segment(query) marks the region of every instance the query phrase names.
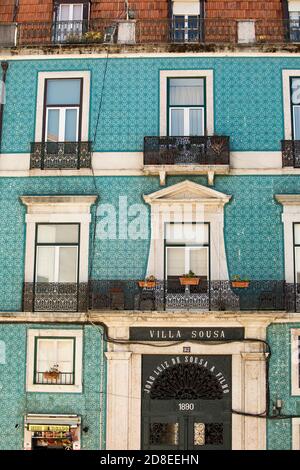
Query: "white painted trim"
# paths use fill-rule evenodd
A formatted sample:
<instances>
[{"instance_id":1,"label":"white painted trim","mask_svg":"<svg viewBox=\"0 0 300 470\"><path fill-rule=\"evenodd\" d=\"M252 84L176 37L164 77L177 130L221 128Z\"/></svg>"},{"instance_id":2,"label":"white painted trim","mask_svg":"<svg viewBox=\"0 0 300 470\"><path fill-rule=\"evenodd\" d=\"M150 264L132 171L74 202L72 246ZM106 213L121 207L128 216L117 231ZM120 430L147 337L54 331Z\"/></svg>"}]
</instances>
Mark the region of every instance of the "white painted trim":
<instances>
[{"instance_id":1,"label":"white painted trim","mask_svg":"<svg viewBox=\"0 0 300 470\"><path fill-rule=\"evenodd\" d=\"M299 345L300 329L291 329L291 385L291 396L300 396L299 375ZM300 445L300 441L298 441L298 446Z\"/></svg>"},{"instance_id":2,"label":"white painted trim","mask_svg":"<svg viewBox=\"0 0 300 470\"><path fill-rule=\"evenodd\" d=\"M60 79L83 78L82 111L82 124L81 141L88 141L89 135L89 120L90 86L90 71L65 71L63 72L38 72L38 81L36 111L35 142L41 142L43 139L43 118L44 104L45 82L46 79L54 79L58 78Z\"/></svg>"},{"instance_id":3,"label":"white painted trim","mask_svg":"<svg viewBox=\"0 0 300 470\"><path fill-rule=\"evenodd\" d=\"M300 223L300 194L295 194L293 195L275 195L276 200L283 205L283 209L282 220L284 228L284 243L285 265L285 278L286 282L290 283L294 283L294 251L293 228L293 223Z\"/></svg>"},{"instance_id":4,"label":"white painted trim","mask_svg":"<svg viewBox=\"0 0 300 470\"><path fill-rule=\"evenodd\" d=\"M126 347L110 344L106 356L108 360L107 419L107 450L138 450L141 446L141 366L143 354L157 355L162 353L161 343L154 343L141 345L132 344ZM191 355L232 355L232 409L257 413L262 413L265 409L265 359L261 346L256 342L240 342L228 344L192 343L187 342L179 345L170 344L166 352L171 355L183 354L183 347L187 346L191 347ZM228 320L197 316L187 312L183 312L174 316L165 314L165 318L158 318L156 314L148 314L145 318L135 315L131 317L127 314L105 315L103 320L109 327L109 335L116 338L128 340L130 327L167 327L185 326L204 327L212 324L216 327L229 326L242 326L237 319L228 323ZM232 446L234 450L262 450L266 448L266 420L232 414ZM266 318L255 321L252 313L252 318L248 318L249 324L245 325L245 337L250 338L254 337L264 339L269 322Z\"/></svg>"},{"instance_id":5,"label":"white painted trim","mask_svg":"<svg viewBox=\"0 0 300 470\"><path fill-rule=\"evenodd\" d=\"M300 450L300 418L293 418L292 421L292 450Z\"/></svg>"},{"instance_id":6,"label":"white painted trim","mask_svg":"<svg viewBox=\"0 0 300 470\"><path fill-rule=\"evenodd\" d=\"M214 58L218 57L222 58L231 57L235 58L248 57L252 58L259 57L281 57L286 58L291 57L295 57L295 50L292 48L291 52L283 51L269 53L257 51L255 45L253 46L237 46L239 50L233 52L227 49L223 52L185 52L181 53L167 52L152 52L148 53L144 52L132 52L112 53L108 54L108 58L119 59L134 59L157 58L182 58L209 57ZM63 47L62 45L58 51L54 46L52 55L40 53L40 50L35 49L31 49L31 54L28 53L28 48L24 48L24 54L21 50L17 56L15 50L11 51L11 49L0 49L0 60L18 61L31 60L57 60L74 58L75 59L86 59L91 60L91 52L87 53L76 52L81 48L74 46L75 51L71 52L69 48L68 53L60 53ZM102 53L93 52L92 57L94 59L107 59L107 48L105 48ZM83 46L82 50L87 50ZM284 44L284 48L288 45ZM124 45L124 50L126 46Z\"/></svg>"},{"instance_id":7,"label":"white painted trim","mask_svg":"<svg viewBox=\"0 0 300 470\"><path fill-rule=\"evenodd\" d=\"M147 275L153 275L158 279L164 279L164 239L165 235L164 231L165 223L170 221L197 222L201 223L206 222L210 223L210 232L211 238L210 242L211 252L211 280L229 280L224 239L224 205L228 203L231 197L222 193L189 181L183 182L170 186L144 197L145 202L151 205L151 237L150 248L147 271Z\"/></svg>"},{"instance_id":8,"label":"white painted trim","mask_svg":"<svg viewBox=\"0 0 300 470\"><path fill-rule=\"evenodd\" d=\"M36 223L80 223L80 245L79 268L79 282L88 282L88 264L89 242L89 228L91 220L90 209L91 205L96 202L98 196L22 196L20 201L27 206L26 225L25 271L25 282L33 282L34 276L35 250L35 235Z\"/></svg>"},{"instance_id":9,"label":"white painted trim","mask_svg":"<svg viewBox=\"0 0 300 470\"><path fill-rule=\"evenodd\" d=\"M83 329L74 329L70 330L56 329L29 329L27 335L27 351L26 374L26 391L31 392L63 393L82 393L82 368L83 354L82 356L83 348ZM34 371L35 347L35 337L46 337L48 336L63 337L75 337L75 362L74 366L75 380L75 385L51 385L35 384L33 383Z\"/></svg>"},{"instance_id":10,"label":"white painted trim","mask_svg":"<svg viewBox=\"0 0 300 470\"><path fill-rule=\"evenodd\" d=\"M167 136L167 97L168 93L167 86L167 82L168 78L174 78L193 77L202 78L206 79L206 126L208 135L214 135L214 107L213 84L213 70L161 70L160 73L160 136Z\"/></svg>"},{"instance_id":11,"label":"white painted trim","mask_svg":"<svg viewBox=\"0 0 300 470\"><path fill-rule=\"evenodd\" d=\"M291 101L290 78L293 77L300 77L300 69L298 70L282 70L283 94L283 99L284 121L284 132L285 140L291 140L293 135L292 125L291 108Z\"/></svg>"}]
</instances>

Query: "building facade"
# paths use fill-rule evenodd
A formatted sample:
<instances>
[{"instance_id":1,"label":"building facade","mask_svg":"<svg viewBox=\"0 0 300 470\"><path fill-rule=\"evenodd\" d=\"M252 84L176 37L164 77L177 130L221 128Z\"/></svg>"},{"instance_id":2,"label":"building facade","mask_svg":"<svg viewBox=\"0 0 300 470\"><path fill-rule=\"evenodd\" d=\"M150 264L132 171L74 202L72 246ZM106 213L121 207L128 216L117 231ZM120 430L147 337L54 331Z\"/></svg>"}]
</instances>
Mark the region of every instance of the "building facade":
<instances>
[{"instance_id":1,"label":"building facade","mask_svg":"<svg viewBox=\"0 0 300 470\"><path fill-rule=\"evenodd\" d=\"M2 81L0 111L0 261L0 449L24 450L45 448L129 450L300 449L300 401L299 362L300 312L300 128L299 109L300 71L299 24L300 1L272 1L265 12L262 2L101 2L19 2L1 2L0 40Z\"/></svg>"}]
</instances>

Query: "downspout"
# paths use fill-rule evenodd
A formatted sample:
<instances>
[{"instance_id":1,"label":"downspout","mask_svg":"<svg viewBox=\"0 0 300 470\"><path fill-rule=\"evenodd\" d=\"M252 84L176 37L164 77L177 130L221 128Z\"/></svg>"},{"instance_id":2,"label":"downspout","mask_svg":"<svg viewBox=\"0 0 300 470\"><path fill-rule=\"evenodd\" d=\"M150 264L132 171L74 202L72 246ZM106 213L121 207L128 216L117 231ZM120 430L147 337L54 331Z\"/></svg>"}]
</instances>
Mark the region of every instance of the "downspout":
<instances>
[{"instance_id":1,"label":"downspout","mask_svg":"<svg viewBox=\"0 0 300 470\"><path fill-rule=\"evenodd\" d=\"M11 20L15 23L17 22L17 18L19 10L19 0L15 0L14 8L13 13L13 20Z\"/></svg>"},{"instance_id":2,"label":"downspout","mask_svg":"<svg viewBox=\"0 0 300 470\"><path fill-rule=\"evenodd\" d=\"M2 74L2 87L0 97L0 153L1 155L2 142L2 138L3 120L4 106L5 94L5 90L6 76L8 68L8 62L1 62Z\"/></svg>"},{"instance_id":3,"label":"downspout","mask_svg":"<svg viewBox=\"0 0 300 470\"><path fill-rule=\"evenodd\" d=\"M288 0L282 0L282 12L283 24L284 38L287 42L289 39L290 28L289 15Z\"/></svg>"}]
</instances>

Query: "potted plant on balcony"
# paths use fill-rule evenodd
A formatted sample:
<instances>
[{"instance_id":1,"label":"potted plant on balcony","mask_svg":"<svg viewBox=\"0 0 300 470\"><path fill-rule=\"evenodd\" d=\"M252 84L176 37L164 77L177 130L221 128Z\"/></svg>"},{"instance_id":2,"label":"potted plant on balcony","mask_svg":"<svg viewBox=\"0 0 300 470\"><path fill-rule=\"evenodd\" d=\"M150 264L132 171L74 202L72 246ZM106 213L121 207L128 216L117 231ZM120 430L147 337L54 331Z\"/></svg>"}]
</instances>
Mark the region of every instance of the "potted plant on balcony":
<instances>
[{"instance_id":1,"label":"potted plant on balcony","mask_svg":"<svg viewBox=\"0 0 300 470\"><path fill-rule=\"evenodd\" d=\"M49 370L50 371L45 371L43 374L44 379L49 380L57 380L59 377L60 372L59 370L59 366L58 364L54 364Z\"/></svg>"},{"instance_id":2,"label":"potted plant on balcony","mask_svg":"<svg viewBox=\"0 0 300 470\"><path fill-rule=\"evenodd\" d=\"M152 276L148 276L145 280L142 280L138 281L138 284L140 288L154 289L157 283L155 276L151 275Z\"/></svg>"},{"instance_id":3,"label":"potted plant on balcony","mask_svg":"<svg viewBox=\"0 0 300 470\"><path fill-rule=\"evenodd\" d=\"M195 286L199 285L200 282L200 278L193 273L194 272L190 270L189 273L183 275L179 278L181 286Z\"/></svg>"},{"instance_id":4,"label":"potted plant on balcony","mask_svg":"<svg viewBox=\"0 0 300 470\"><path fill-rule=\"evenodd\" d=\"M234 275L231 282L233 288L248 288L250 283L249 279L246 278L242 279L239 275Z\"/></svg>"}]
</instances>

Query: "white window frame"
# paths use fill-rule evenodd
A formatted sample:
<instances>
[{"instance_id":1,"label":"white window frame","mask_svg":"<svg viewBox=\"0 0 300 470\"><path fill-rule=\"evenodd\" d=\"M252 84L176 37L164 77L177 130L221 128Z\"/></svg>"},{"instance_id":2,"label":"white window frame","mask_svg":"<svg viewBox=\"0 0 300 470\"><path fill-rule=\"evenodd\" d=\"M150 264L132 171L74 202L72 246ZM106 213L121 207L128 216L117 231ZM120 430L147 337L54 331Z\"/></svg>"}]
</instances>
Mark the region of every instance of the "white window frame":
<instances>
[{"instance_id":1,"label":"white window frame","mask_svg":"<svg viewBox=\"0 0 300 470\"><path fill-rule=\"evenodd\" d=\"M205 110L204 106L190 106L184 107L170 106L169 110L169 114L170 130L171 131L172 125L172 111L175 110L183 110L184 112L184 131L183 135L186 136L191 136L190 131L190 111L193 110L200 110L202 115L202 127L200 136L204 135L205 111ZM173 134L170 131L170 136L174 135Z\"/></svg>"},{"instance_id":2,"label":"white window frame","mask_svg":"<svg viewBox=\"0 0 300 470\"><path fill-rule=\"evenodd\" d=\"M71 21L71 22L76 21L83 21L83 3L75 3L77 4L71 3L62 3L59 5L58 20L58 21L62 22ZM69 16L68 20L62 20L61 18L62 10L62 6L69 6ZM79 20L74 20L74 8L75 4L77 6L81 6L81 19Z\"/></svg>"},{"instance_id":3,"label":"white window frame","mask_svg":"<svg viewBox=\"0 0 300 470\"><path fill-rule=\"evenodd\" d=\"M187 13L189 14L174 14L173 17L173 34L175 37L175 34L181 32L179 33L184 32L184 41L187 42L195 42L189 40L189 33L192 32L198 32L198 36L200 32L200 15L198 14L193 14ZM177 17L183 17L184 19L184 28L180 30L180 29L175 28L175 22ZM197 29L189 28L189 19L190 17L197 18L198 27Z\"/></svg>"},{"instance_id":4,"label":"white window frame","mask_svg":"<svg viewBox=\"0 0 300 470\"><path fill-rule=\"evenodd\" d=\"M98 196L21 196L21 202L27 207L26 224L26 238L25 261L25 282L30 283L34 282L35 261L35 247L36 225L40 223L47 223L51 224L62 223L76 223L80 224L79 251L79 270L78 283L84 283L88 282L89 237L89 229L91 221L90 209L92 204L96 202Z\"/></svg>"},{"instance_id":5,"label":"white window frame","mask_svg":"<svg viewBox=\"0 0 300 470\"><path fill-rule=\"evenodd\" d=\"M83 80L81 117L81 141L89 141L89 119L90 97L90 71L66 71L64 72L38 72L38 84L36 108L35 142L43 142L43 129L44 101L46 82L47 79L72 79L80 78Z\"/></svg>"},{"instance_id":6,"label":"white window frame","mask_svg":"<svg viewBox=\"0 0 300 470\"><path fill-rule=\"evenodd\" d=\"M61 248L76 248L77 255L76 262L75 272L76 274L76 279L75 283L77 282L78 264L78 257L79 243L78 246L70 245L52 245L54 246L49 245L50 248L50 246L55 249L54 250L54 280L49 282L59 283L59 270L60 256L60 252ZM38 267L39 249L45 247L42 245L36 245L36 275L35 282L38 282L37 278L38 274Z\"/></svg>"},{"instance_id":7,"label":"white window frame","mask_svg":"<svg viewBox=\"0 0 300 470\"><path fill-rule=\"evenodd\" d=\"M206 100L205 104L206 116L206 129L208 135L214 135L214 100L213 79L214 75L213 70L164 70L160 72L160 136L168 136L168 128L167 124L168 120L168 108L167 104L168 88L168 78L201 78L205 79L206 87Z\"/></svg>"},{"instance_id":8,"label":"white window frame","mask_svg":"<svg viewBox=\"0 0 300 470\"><path fill-rule=\"evenodd\" d=\"M295 279L294 258L294 223L300 223L300 195L295 194L293 195L283 195L275 195L276 200L283 205L283 209L282 220L284 228L284 245L285 267L285 279L287 283L293 284Z\"/></svg>"},{"instance_id":9,"label":"white window frame","mask_svg":"<svg viewBox=\"0 0 300 470\"><path fill-rule=\"evenodd\" d=\"M291 78L300 78L300 69L298 70L282 70L283 94L283 99L284 121L284 134L285 140L293 140L293 123L294 119L292 119L291 98L291 89L290 84Z\"/></svg>"},{"instance_id":10,"label":"white window frame","mask_svg":"<svg viewBox=\"0 0 300 470\"><path fill-rule=\"evenodd\" d=\"M75 329L61 330L63 329L29 329L27 333L27 360L26 383L26 392L33 392L58 393L82 393L82 379L83 373L82 369L83 359L83 330ZM46 338L47 336L59 338L60 337L65 337L75 338L75 362L74 367L75 381L74 385L34 384L35 360L35 350L36 338L41 337Z\"/></svg>"},{"instance_id":11,"label":"white window frame","mask_svg":"<svg viewBox=\"0 0 300 470\"><path fill-rule=\"evenodd\" d=\"M299 357L300 349L299 345L300 333L300 328L291 329L291 396L300 396L300 388L299 381L300 377L299 372L299 365L300 361Z\"/></svg>"},{"instance_id":12,"label":"white window frame","mask_svg":"<svg viewBox=\"0 0 300 470\"><path fill-rule=\"evenodd\" d=\"M77 111L76 118L76 133L75 142L79 141L78 140L79 132L79 120L80 108L79 106L61 107L57 106L59 107L47 107L46 112L45 135L45 142L54 142L52 141L48 141L48 121L49 111L58 110L59 112L59 131L58 142L67 142L66 139L65 135L66 127L66 111L69 110L75 110Z\"/></svg>"}]
</instances>

